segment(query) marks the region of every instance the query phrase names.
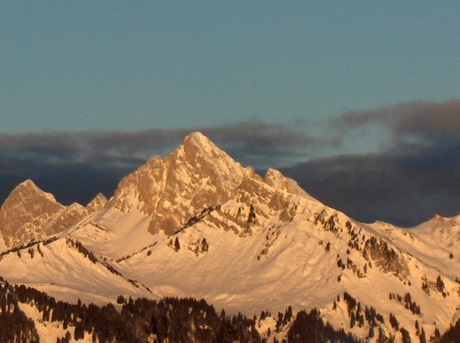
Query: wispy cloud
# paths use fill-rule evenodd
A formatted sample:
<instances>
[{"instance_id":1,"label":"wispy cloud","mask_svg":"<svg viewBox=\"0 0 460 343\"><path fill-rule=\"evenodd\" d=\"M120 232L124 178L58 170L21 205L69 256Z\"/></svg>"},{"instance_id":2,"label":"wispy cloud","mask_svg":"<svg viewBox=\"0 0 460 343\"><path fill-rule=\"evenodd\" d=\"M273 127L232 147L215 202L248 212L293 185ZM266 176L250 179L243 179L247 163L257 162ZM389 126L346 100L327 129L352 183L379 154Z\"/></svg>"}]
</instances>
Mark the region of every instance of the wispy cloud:
<instances>
[{"instance_id":1,"label":"wispy cloud","mask_svg":"<svg viewBox=\"0 0 460 343\"><path fill-rule=\"evenodd\" d=\"M412 226L429 219L435 215L452 216L460 213L460 162L460 146L447 148L443 151L437 149L404 154L386 153L359 155L345 155L315 160L291 166L283 169L283 173L296 179L308 192L328 205L338 209L359 220L366 222L381 220L404 226Z\"/></svg>"},{"instance_id":2,"label":"wispy cloud","mask_svg":"<svg viewBox=\"0 0 460 343\"><path fill-rule=\"evenodd\" d=\"M271 124L260 122L244 122L231 125L190 129L166 130L149 130L138 132L78 132L64 133L60 132L20 134L16 135L0 134L0 195L3 200L16 184L26 178L32 178L41 186L50 190L63 202L77 201L82 202L90 201L90 197L101 191L109 195L113 192L118 181L127 173L135 169L153 155L165 156L181 143L182 139L191 131L201 131L233 157L244 164L260 168L271 166L279 166L299 158L306 147L320 143L322 141L283 125Z\"/></svg>"},{"instance_id":3,"label":"wispy cloud","mask_svg":"<svg viewBox=\"0 0 460 343\"><path fill-rule=\"evenodd\" d=\"M348 132L364 126L371 128L372 125L387 128L392 134L394 147L402 147L418 145L424 146L438 144L444 144L447 142L460 142L460 99L453 99L442 103L420 101L403 103L384 107L368 111L350 111L331 121L334 126Z\"/></svg>"},{"instance_id":4,"label":"wispy cloud","mask_svg":"<svg viewBox=\"0 0 460 343\"><path fill-rule=\"evenodd\" d=\"M345 144L354 139L353 133L357 131L361 134L381 141L379 152L347 154L309 161L288 167L284 171L296 179L313 195L357 218L364 221L384 220L407 226L413 225L429 218L436 214L448 216L460 213L460 148L460 100L454 99L449 101L438 103L421 101L397 104L368 111L350 111L330 121L331 127L341 132L341 144ZM390 141L385 141L374 132L385 129L389 132Z\"/></svg>"},{"instance_id":5,"label":"wispy cloud","mask_svg":"<svg viewBox=\"0 0 460 343\"><path fill-rule=\"evenodd\" d=\"M318 149L325 145L331 145L332 143L329 139L319 138L305 132L299 131L287 126L278 124L272 124L261 122L244 122L239 124L221 126L214 128L203 128L202 131L219 146L229 153L233 157L247 165L261 169L269 167L279 167L294 163L295 161L304 160L309 156L310 152Z\"/></svg>"},{"instance_id":6,"label":"wispy cloud","mask_svg":"<svg viewBox=\"0 0 460 343\"><path fill-rule=\"evenodd\" d=\"M192 129L160 130L156 129L137 132L100 132L38 133L11 135L0 133L0 152L5 159L34 159L41 163L50 163L61 164L78 162L83 163L112 163L116 162L130 164L142 163L147 158L155 154L165 155L178 145L186 135L192 131L201 131L223 149L232 151L241 158L245 159L258 154L267 155L277 151L281 154L295 154L292 150L325 143L324 141L286 126L261 122L243 122L235 124L212 127L205 127ZM273 158L277 158L276 153Z\"/></svg>"},{"instance_id":7,"label":"wispy cloud","mask_svg":"<svg viewBox=\"0 0 460 343\"><path fill-rule=\"evenodd\" d=\"M166 156L192 131L201 131L242 165L250 165L261 171L268 167L280 168L287 175L296 179L305 190L325 203L361 221L383 220L406 226L414 225L437 214L448 216L460 213L460 100L451 100L442 103L420 102L402 103L373 110L348 112L329 122L329 132L323 128L321 137L289 126L263 122L244 122L223 126L170 130L148 130L140 132L103 132L39 133L15 135L0 134L0 200L4 198L22 179L31 178L41 187L55 194L58 200L67 203L74 201L85 203L99 191L111 196L120 179L154 155ZM367 151L361 148L360 153L350 151L345 154L331 154L335 148L347 144L354 139L353 133L358 131L367 138L384 141L375 131L386 129L391 139L378 151ZM338 128L342 136L340 140L336 136Z\"/></svg>"}]
</instances>

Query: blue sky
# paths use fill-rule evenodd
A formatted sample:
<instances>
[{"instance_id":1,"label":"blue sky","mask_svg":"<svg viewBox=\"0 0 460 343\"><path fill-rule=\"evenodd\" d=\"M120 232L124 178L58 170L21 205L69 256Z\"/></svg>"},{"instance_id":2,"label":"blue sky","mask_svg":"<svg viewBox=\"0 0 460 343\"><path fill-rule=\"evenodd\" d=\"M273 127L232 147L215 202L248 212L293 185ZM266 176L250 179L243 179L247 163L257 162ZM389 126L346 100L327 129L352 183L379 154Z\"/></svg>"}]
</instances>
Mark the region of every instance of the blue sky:
<instances>
[{"instance_id":1,"label":"blue sky","mask_svg":"<svg viewBox=\"0 0 460 343\"><path fill-rule=\"evenodd\" d=\"M0 3L0 141L16 142L3 157L3 187L0 191L3 198L20 178L36 176L52 191L61 190L43 175L34 175L30 162L31 156L51 161L80 163L81 151L73 155L58 144L60 135L71 137L76 146L105 153L118 149L104 144L94 146L94 140L109 142L116 132L127 140L139 142L135 137L150 137L162 130L170 135L160 136L169 143L143 144L132 156L124 156L124 172L154 153L168 153L178 141L178 136L195 129L207 132L236 158L261 170L269 166L281 168L297 178L307 190L319 184L319 179L302 182L306 177L295 168L306 163L319 169L318 163L351 157L411 156L441 145L439 137L445 137L442 147L457 147L457 136L450 128L457 128L460 70L459 66L460 50L460 3L455 1L288 1L142 1L132 2L110 1L7 1ZM421 113L435 121L421 120L439 130L427 136L427 130L406 128ZM417 222L376 212L371 215L357 215L364 220L388 219L405 224ZM39 167L47 171L48 178L70 178L56 164L51 168L43 162ZM320 189L315 196L344 210L355 211L323 194ZM460 213L460 197L456 192L451 207L445 214ZM121 172L102 190L109 192ZM434 213L419 212L412 216L426 218ZM55 142L53 152L45 142ZM121 149L114 156L122 156L125 150ZM350 169L347 175L356 174L356 170ZM297 144L286 136L298 138ZM37 153L37 144L44 147ZM21 163L23 168L11 168Z\"/></svg>"},{"instance_id":2,"label":"blue sky","mask_svg":"<svg viewBox=\"0 0 460 343\"><path fill-rule=\"evenodd\" d=\"M0 110L3 132L99 130L141 130L147 128L199 127L206 123L211 126L248 120L260 120L297 126L300 120L309 123L326 117L337 116L348 110L368 109L404 101L423 100L442 101L458 95L460 45L458 44L460 3L452 1L438 2L304 1L293 2L275 1L140 1L135 3L115 1L40 2L16 1L1 4L0 71L2 76Z\"/></svg>"}]
</instances>

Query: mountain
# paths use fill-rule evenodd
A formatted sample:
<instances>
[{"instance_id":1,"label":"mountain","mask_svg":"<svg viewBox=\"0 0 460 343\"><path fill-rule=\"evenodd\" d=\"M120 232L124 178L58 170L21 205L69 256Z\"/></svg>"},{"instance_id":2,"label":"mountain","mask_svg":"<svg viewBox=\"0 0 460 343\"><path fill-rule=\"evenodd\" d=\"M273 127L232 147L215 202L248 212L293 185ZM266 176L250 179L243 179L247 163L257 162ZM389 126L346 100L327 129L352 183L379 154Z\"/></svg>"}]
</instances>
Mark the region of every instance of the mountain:
<instances>
[{"instance_id":1,"label":"mountain","mask_svg":"<svg viewBox=\"0 0 460 343\"><path fill-rule=\"evenodd\" d=\"M34 238L38 238L59 232L59 228L52 224L52 218L58 213L64 211L65 207L56 201L53 195L44 192L37 187L31 180L27 180L16 187L5 201L0 209L0 223L1 231L4 241L6 247L10 248L16 245Z\"/></svg>"},{"instance_id":2,"label":"mountain","mask_svg":"<svg viewBox=\"0 0 460 343\"><path fill-rule=\"evenodd\" d=\"M232 191L250 171L243 168L240 164L235 162L224 152L219 149L207 138L199 133L193 133L185 138L182 145L169 156L163 160L158 157L153 158L135 172L123 179L110 202L111 207L126 211L136 209L150 216L149 231L154 234L163 231L168 235L174 233L184 225L184 219L190 218L198 211L223 202L228 199Z\"/></svg>"},{"instance_id":3,"label":"mountain","mask_svg":"<svg viewBox=\"0 0 460 343\"><path fill-rule=\"evenodd\" d=\"M270 168L262 178L250 168L244 168L200 133L192 133L166 158L155 157L122 180L111 199L99 195L85 207L77 204L66 207L28 181L16 188L0 209L0 230L5 244L0 261L0 275L12 283L30 285L60 300L101 304L116 300L119 295L136 298L191 297L204 300L232 314L241 312L249 316L265 313L258 322L257 329L262 338L282 340L287 337L290 327L295 325L292 318L280 324L274 313L283 313L289 305L299 315L305 310L317 309L324 321L362 340L376 341L381 337L393 338L397 341L422 340L446 331L460 316L460 217L448 218L437 217L415 228L404 229L380 222L369 224L361 223L311 197L293 180Z\"/></svg>"},{"instance_id":4,"label":"mountain","mask_svg":"<svg viewBox=\"0 0 460 343\"><path fill-rule=\"evenodd\" d=\"M61 232L79 221L87 215L104 206L107 200L102 194L99 194L88 204L87 209L78 203L74 203L69 206L65 206L56 201L55 197L51 194L43 191L36 186L32 180L26 180L15 188L2 205L0 209L0 223L1 235L3 242L5 248L13 248L30 241L43 239L45 237Z\"/></svg>"}]
</instances>

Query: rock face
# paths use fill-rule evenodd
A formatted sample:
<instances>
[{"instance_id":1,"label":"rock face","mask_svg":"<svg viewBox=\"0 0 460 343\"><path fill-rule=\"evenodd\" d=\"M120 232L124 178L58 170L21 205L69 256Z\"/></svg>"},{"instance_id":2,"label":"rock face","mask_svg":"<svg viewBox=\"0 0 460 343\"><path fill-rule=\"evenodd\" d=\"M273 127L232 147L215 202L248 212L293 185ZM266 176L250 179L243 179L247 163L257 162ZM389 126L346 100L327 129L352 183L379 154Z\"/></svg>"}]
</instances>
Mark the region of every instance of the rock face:
<instances>
[{"instance_id":1,"label":"rock face","mask_svg":"<svg viewBox=\"0 0 460 343\"><path fill-rule=\"evenodd\" d=\"M268 185L272 187L277 189L286 191L286 192L302 196L309 196L297 183L297 182L289 178L284 177L277 169L269 168L266 173L264 180Z\"/></svg>"},{"instance_id":2,"label":"rock face","mask_svg":"<svg viewBox=\"0 0 460 343\"><path fill-rule=\"evenodd\" d=\"M156 156L148 160L146 164L124 178L120 183L113 197L109 200L100 193L85 207L75 203L67 207L57 202L54 196L42 191L30 180L25 181L14 190L0 209L0 229L7 248L11 248L25 242L61 232L78 222L86 216L103 208L111 208L126 212L137 210L149 218L148 230L152 234L163 232L168 236L175 233L185 226L198 214L210 208L215 207L225 202L243 187L254 187L261 183L284 192L308 197L307 193L300 188L295 181L284 177L280 172L273 169L268 170L264 179L255 174L253 168L244 168L223 151L218 148L206 137L197 131L184 138L182 145L164 159ZM256 186L263 193L262 188Z\"/></svg>"},{"instance_id":3,"label":"rock face","mask_svg":"<svg viewBox=\"0 0 460 343\"><path fill-rule=\"evenodd\" d=\"M49 225L50 219L57 213L64 210L64 206L57 202L54 196L39 189L31 180L27 180L16 187L5 201L0 209L0 229L5 243L8 248L35 238L41 235L49 235L55 233L56 226Z\"/></svg>"},{"instance_id":4,"label":"rock face","mask_svg":"<svg viewBox=\"0 0 460 343\"><path fill-rule=\"evenodd\" d=\"M102 208L107 204L108 200L102 193L99 193L87 204L86 209L88 213L89 214L94 212Z\"/></svg>"},{"instance_id":5,"label":"rock face","mask_svg":"<svg viewBox=\"0 0 460 343\"><path fill-rule=\"evenodd\" d=\"M165 159L155 156L133 173L123 179L108 206L117 208L123 211L128 211L135 207L145 214L151 216L149 231L154 234L163 230L168 236L183 227L193 215L209 207L214 206L227 200L232 191L247 176L253 174L252 170L244 168L216 146L206 137L200 133L196 132L185 137L183 144Z\"/></svg>"},{"instance_id":6,"label":"rock face","mask_svg":"<svg viewBox=\"0 0 460 343\"><path fill-rule=\"evenodd\" d=\"M6 248L10 249L28 242L32 240L39 240L45 237L59 233L67 229L89 214L101 208L107 203L107 199L100 193L90 202L86 208L76 202L69 206L65 206L56 201L55 197L51 194L45 192L38 187L30 180L26 180L15 188L5 201L0 209L0 232L5 244Z\"/></svg>"}]
</instances>

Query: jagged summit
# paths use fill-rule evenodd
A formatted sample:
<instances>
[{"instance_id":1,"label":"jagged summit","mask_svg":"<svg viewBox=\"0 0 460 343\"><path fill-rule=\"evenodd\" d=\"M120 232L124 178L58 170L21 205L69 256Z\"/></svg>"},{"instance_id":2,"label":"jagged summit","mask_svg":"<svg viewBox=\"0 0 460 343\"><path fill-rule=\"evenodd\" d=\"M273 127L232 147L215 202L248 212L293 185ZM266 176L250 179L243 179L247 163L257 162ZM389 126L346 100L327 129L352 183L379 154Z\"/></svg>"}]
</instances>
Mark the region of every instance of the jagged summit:
<instances>
[{"instance_id":1,"label":"jagged summit","mask_svg":"<svg viewBox=\"0 0 460 343\"><path fill-rule=\"evenodd\" d=\"M191 132L191 133L184 137L182 145L190 145L192 144L196 146L200 146L204 148L209 148L209 147L213 148L217 148L211 140L203 134L201 132L195 131L196 132Z\"/></svg>"},{"instance_id":2,"label":"jagged summit","mask_svg":"<svg viewBox=\"0 0 460 343\"><path fill-rule=\"evenodd\" d=\"M252 171L244 168L202 134L198 132L194 132L185 137L182 144L164 159L156 156L148 160L146 164L142 166L122 180L108 206L117 208L123 211L129 211L136 208L146 215L151 216L149 228L152 233L162 231L168 234L172 234L186 224L190 217L206 208L217 205L227 199L233 190Z\"/></svg>"},{"instance_id":3,"label":"jagged summit","mask_svg":"<svg viewBox=\"0 0 460 343\"><path fill-rule=\"evenodd\" d=\"M38 188L36 184L30 179L28 179L24 181L19 184L18 184L16 188L27 187L34 187Z\"/></svg>"},{"instance_id":4,"label":"jagged summit","mask_svg":"<svg viewBox=\"0 0 460 343\"><path fill-rule=\"evenodd\" d=\"M217 146L208 138L200 132L193 132L185 137L181 145L176 148L170 155L163 159L158 156L153 157L137 170L124 178L120 183L114 195L109 202L108 207L116 208L125 212L129 212L134 209L140 210L143 214L150 217L149 232L154 233L162 231L169 235L175 233L187 224L190 219L208 208L215 207L225 202L235 195L235 189L250 179L258 180L275 189L312 199L306 192L301 189L295 181L285 177L278 171L269 169L264 180L249 167L245 168Z\"/></svg>"},{"instance_id":5,"label":"jagged summit","mask_svg":"<svg viewBox=\"0 0 460 343\"><path fill-rule=\"evenodd\" d=\"M188 155L194 155L198 153L204 154L211 158L217 157L222 154L222 153L226 155L226 153L220 149L206 136L200 132L196 131L191 133L184 137L181 144L169 155L179 155L183 154Z\"/></svg>"},{"instance_id":6,"label":"jagged summit","mask_svg":"<svg viewBox=\"0 0 460 343\"><path fill-rule=\"evenodd\" d=\"M34 216L53 209L59 209L64 206L58 203L53 195L42 190L30 179L19 184L9 195L1 207L0 211L0 215L8 213L11 217L13 211L15 216L17 216L21 213Z\"/></svg>"},{"instance_id":7,"label":"jagged summit","mask_svg":"<svg viewBox=\"0 0 460 343\"><path fill-rule=\"evenodd\" d=\"M19 242L36 237L33 228L44 223L57 212L65 208L64 206L57 202L54 196L41 190L32 180L26 180L20 184L13 190L0 208L0 230L7 247L11 247Z\"/></svg>"},{"instance_id":8,"label":"jagged summit","mask_svg":"<svg viewBox=\"0 0 460 343\"><path fill-rule=\"evenodd\" d=\"M283 176L281 172L277 170L272 168L268 168L265 175L264 181L269 185L275 188L294 194L307 197L314 199L309 195L299 186L295 180Z\"/></svg>"},{"instance_id":9,"label":"jagged summit","mask_svg":"<svg viewBox=\"0 0 460 343\"><path fill-rule=\"evenodd\" d=\"M169 235L173 234L185 226L190 219L207 209L221 205L235 195L236 190L241 184L256 185L248 180L257 180L274 189L315 200L301 189L295 181L285 177L278 171L269 169L264 180L249 167L244 167L219 148L207 137L199 132L192 132L184 138L182 143L169 155L165 159L155 155L135 171L123 178L114 194L105 207L112 208L126 212L139 211L145 216L149 218L149 233L157 233L161 231Z\"/></svg>"},{"instance_id":10,"label":"jagged summit","mask_svg":"<svg viewBox=\"0 0 460 343\"><path fill-rule=\"evenodd\" d=\"M192 132L184 138L182 144L173 151L167 158L168 160L178 162L184 162L193 163L196 171L199 172L209 172L211 168L219 168L226 167L230 170L223 170L230 172L242 170L241 164L235 161L224 151L219 148L206 136L199 132ZM239 172L237 176L241 176Z\"/></svg>"},{"instance_id":11,"label":"jagged summit","mask_svg":"<svg viewBox=\"0 0 460 343\"><path fill-rule=\"evenodd\" d=\"M15 189L10 193L9 198L21 197L25 198L33 196L38 196L46 198L53 202L57 202L54 196L50 193L48 193L39 188L31 179L27 179L14 188Z\"/></svg>"},{"instance_id":12,"label":"jagged summit","mask_svg":"<svg viewBox=\"0 0 460 343\"><path fill-rule=\"evenodd\" d=\"M107 204L108 200L102 193L99 193L87 204L86 209L91 213L103 207Z\"/></svg>"},{"instance_id":13,"label":"jagged summit","mask_svg":"<svg viewBox=\"0 0 460 343\"><path fill-rule=\"evenodd\" d=\"M106 204L107 200L102 194L97 195L86 208L77 203L73 203L69 206L65 206L56 201L53 195L42 190L31 180L26 180L17 186L11 193L0 208L0 239L3 238L6 248L13 248L32 240L40 240L47 236L59 233L71 227L84 217L102 207Z\"/></svg>"}]
</instances>

